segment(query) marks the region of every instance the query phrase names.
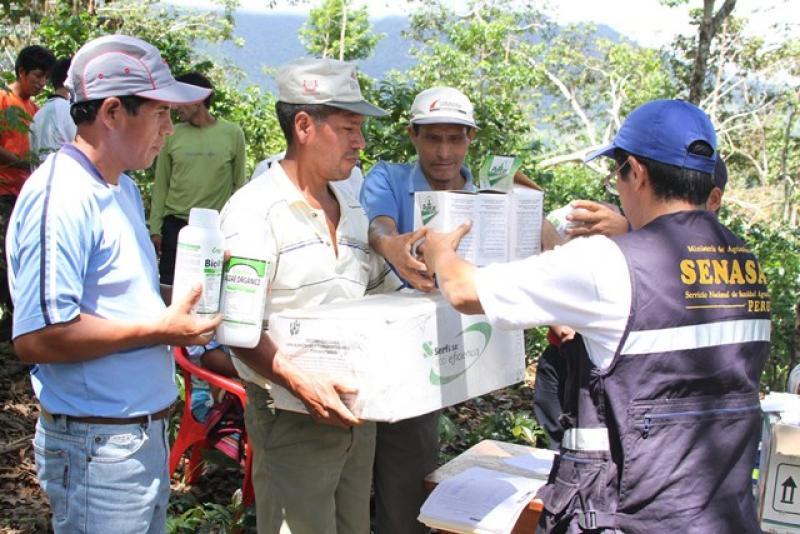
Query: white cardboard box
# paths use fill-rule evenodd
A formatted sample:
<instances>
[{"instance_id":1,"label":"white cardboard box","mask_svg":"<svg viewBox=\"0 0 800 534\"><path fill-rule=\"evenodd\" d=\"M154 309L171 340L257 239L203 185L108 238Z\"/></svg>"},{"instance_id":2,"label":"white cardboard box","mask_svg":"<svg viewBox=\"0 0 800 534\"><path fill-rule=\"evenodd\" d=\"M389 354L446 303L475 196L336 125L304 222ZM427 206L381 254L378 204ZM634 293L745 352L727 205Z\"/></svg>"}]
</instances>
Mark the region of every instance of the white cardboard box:
<instances>
[{"instance_id":1,"label":"white cardboard box","mask_svg":"<svg viewBox=\"0 0 800 534\"><path fill-rule=\"evenodd\" d=\"M539 253L541 246L541 231L543 207L543 192L519 186L512 193L449 191L423 191L415 193L415 228L426 226L439 232L449 232L467 220L472 220L472 230L461 239L458 250L460 256L479 266L497 262L505 262L523 258Z\"/></svg>"},{"instance_id":2,"label":"white cardboard box","mask_svg":"<svg viewBox=\"0 0 800 534\"><path fill-rule=\"evenodd\" d=\"M765 435L762 441L762 459L759 471L761 529L766 533L776 534L791 533L800 533L800 426L778 422L766 422Z\"/></svg>"},{"instance_id":3,"label":"white cardboard box","mask_svg":"<svg viewBox=\"0 0 800 534\"><path fill-rule=\"evenodd\" d=\"M493 328L482 315L463 315L454 310L440 294L426 295L415 292L402 292L272 314L269 321L270 334L283 352L302 368L345 379L359 389L357 396L345 400L356 416L363 419L392 422L431 412L521 381L525 373L523 331L502 331ZM302 403L282 387L274 385L271 391L277 408L305 412Z\"/></svg>"}]
</instances>

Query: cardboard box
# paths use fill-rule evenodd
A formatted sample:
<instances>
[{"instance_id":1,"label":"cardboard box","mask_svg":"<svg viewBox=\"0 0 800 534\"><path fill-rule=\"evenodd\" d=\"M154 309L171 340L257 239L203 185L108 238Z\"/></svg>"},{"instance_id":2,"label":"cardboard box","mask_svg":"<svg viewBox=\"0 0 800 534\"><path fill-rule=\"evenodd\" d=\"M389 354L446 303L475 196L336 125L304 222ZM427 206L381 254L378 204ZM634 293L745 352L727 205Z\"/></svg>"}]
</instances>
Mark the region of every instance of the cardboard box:
<instances>
[{"instance_id":1,"label":"cardboard box","mask_svg":"<svg viewBox=\"0 0 800 534\"><path fill-rule=\"evenodd\" d=\"M269 321L270 334L283 352L304 369L342 378L359 389L356 397L344 399L355 415L363 419L392 422L428 413L521 381L525 373L524 341L522 331L502 331L493 328L482 315L467 316L457 313L440 294L426 295L416 292L403 292L272 314ZM276 406L281 409L304 412L302 403L281 386L273 386L271 391Z\"/></svg>"},{"instance_id":2,"label":"cardboard box","mask_svg":"<svg viewBox=\"0 0 800 534\"><path fill-rule=\"evenodd\" d=\"M415 193L415 228L426 226L439 232L449 232L467 220L472 220L472 229L460 242L458 252L460 256L479 266L497 262L505 262L523 258L539 253L541 248L541 231L543 207L543 192L519 186L512 193L449 191L427 191Z\"/></svg>"},{"instance_id":3,"label":"cardboard box","mask_svg":"<svg viewBox=\"0 0 800 534\"><path fill-rule=\"evenodd\" d=\"M800 426L775 421L774 417L766 416L765 421L765 435L762 441L762 454L759 469L759 507L762 532L775 534L792 533L800 533Z\"/></svg>"}]
</instances>

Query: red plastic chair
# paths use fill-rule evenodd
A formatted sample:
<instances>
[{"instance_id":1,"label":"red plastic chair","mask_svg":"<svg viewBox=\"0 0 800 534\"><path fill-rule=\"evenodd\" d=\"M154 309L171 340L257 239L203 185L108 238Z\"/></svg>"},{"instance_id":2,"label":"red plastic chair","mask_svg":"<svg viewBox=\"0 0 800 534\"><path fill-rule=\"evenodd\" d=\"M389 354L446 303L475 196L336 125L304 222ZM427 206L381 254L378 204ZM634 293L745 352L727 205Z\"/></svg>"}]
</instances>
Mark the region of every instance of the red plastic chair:
<instances>
[{"instance_id":1,"label":"red plastic chair","mask_svg":"<svg viewBox=\"0 0 800 534\"><path fill-rule=\"evenodd\" d=\"M236 381L219 375L191 362L188 358L184 347L175 347L173 351L175 361L181 369L184 380L186 401L176 439L171 449L169 460L169 470L170 476L174 473L181 458L189 447L193 447L185 471L185 477L186 483L191 484L195 482L202 471L203 462L202 449L213 449L213 445L207 440L205 424L198 421L193 416L190 407L192 375L236 396L244 409L247 402L247 396L243 385ZM241 437L245 445L244 464L244 478L242 488L242 502L245 507L251 505L254 501L254 493L251 476L252 449L250 441L244 428Z\"/></svg>"}]
</instances>

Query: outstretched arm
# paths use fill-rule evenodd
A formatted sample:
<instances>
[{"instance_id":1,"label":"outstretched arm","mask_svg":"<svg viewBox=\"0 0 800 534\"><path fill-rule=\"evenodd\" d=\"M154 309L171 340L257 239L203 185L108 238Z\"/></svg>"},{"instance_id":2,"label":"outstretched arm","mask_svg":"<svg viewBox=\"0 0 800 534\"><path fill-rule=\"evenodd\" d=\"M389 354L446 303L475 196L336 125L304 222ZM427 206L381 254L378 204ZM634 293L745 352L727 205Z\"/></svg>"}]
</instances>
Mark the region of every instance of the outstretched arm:
<instances>
[{"instance_id":1,"label":"outstretched arm","mask_svg":"<svg viewBox=\"0 0 800 534\"><path fill-rule=\"evenodd\" d=\"M471 228L471 223L464 223L452 232L447 234L429 231L426 240L420 247L422 253L429 272L434 273L439 284L440 289L447 299L459 312L467 314L480 314L484 312L478 297L474 279L476 270L475 266L458 256L455 252L461 239Z\"/></svg>"}]
</instances>

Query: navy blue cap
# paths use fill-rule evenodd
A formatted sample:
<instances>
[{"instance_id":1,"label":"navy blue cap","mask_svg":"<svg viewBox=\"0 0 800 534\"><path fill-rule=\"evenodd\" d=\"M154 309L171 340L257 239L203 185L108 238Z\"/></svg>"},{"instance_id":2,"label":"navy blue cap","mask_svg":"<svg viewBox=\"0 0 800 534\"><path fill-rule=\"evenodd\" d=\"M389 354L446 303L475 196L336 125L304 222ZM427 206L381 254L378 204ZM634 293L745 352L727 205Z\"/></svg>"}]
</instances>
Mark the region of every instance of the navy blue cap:
<instances>
[{"instance_id":1,"label":"navy blue cap","mask_svg":"<svg viewBox=\"0 0 800 534\"><path fill-rule=\"evenodd\" d=\"M713 125L707 115L693 104L680 100L654 100L640 106L629 114L611 144L587 156L585 162L601 156L613 157L615 148L619 148L629 153L678 167L691 169L712 174L715 168L716 154L706 156L689 153L689 146L696 141L706 142L716 151L716 136Z\"/></svg>"}]
</instances>

